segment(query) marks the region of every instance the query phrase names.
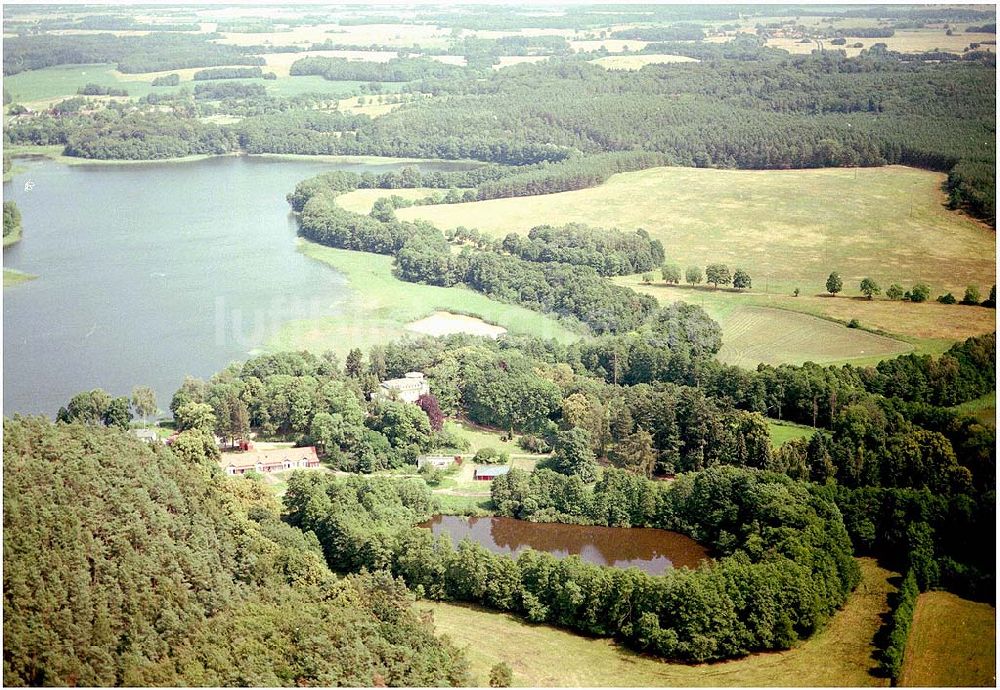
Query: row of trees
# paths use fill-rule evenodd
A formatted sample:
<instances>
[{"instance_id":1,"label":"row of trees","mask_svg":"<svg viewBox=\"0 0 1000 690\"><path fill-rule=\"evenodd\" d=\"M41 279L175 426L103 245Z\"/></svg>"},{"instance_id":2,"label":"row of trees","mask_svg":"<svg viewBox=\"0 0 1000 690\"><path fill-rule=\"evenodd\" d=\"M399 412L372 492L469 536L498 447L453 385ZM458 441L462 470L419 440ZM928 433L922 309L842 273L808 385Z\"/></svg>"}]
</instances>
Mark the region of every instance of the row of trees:
<instances>
[{"instance_id":1,"label":"row of trees","mask_svg":"<svg viewBox=\"0 0 1000 690\"><path fill-rule=\"evenodd\" d=\"M737 268L732 274L726 264L715 263L707 265L704 271L704 280L717 288L720 285L731 285L737 289L749 289L752 285L752 280L749 274L742 268ZM663 263L660 270L662 278L668 284L679 284L681 280L681 269L679 265L671 263ZM703 279L702 267L692 266L686 269L684 273L684 281L690 285L696 285L701 283ZM644 277L644 282L652 282L652 273Z\"/></svg>"},{"instance_id":2,"label":"row of trees","mask_svg":"<svg viewBox=\"0 0 1000 690\"><path fill-rule=\"evenodd\" d=\"M409 58L394 58L384 63L367 61L353 61L343 58L307 57L295 61L289 69L290 76L317 75L332 81L401 82L409 82L421 79L446 79L464 71L465 68L425 57Z\"/></svg>"},{"instance_id":3,"label":"row of trees","mask_svg":"<svg viewBox=\"0 0 1000 690\"><path fill-rule=\"evenodd\" d=\"M264 76L260 67L219 67L199 70L194 73L192 79L195 81L225 79L235 79L260 78Z\"/></svg>"},{"instance_id":4,"label":"row of trees","mask_svg":"<svg viewBox=\"0 0 1000 690\"><path fill-rule=\"evenodd\" d=\"M927 301L931 295L929 286L923 283L917 283L909 290L904 291L901 285L894 283L885 290L885 296L891 300L901 300L919 303ZM978 286L970 285L966 289L960 304L995 307L995 285L991 288L990 297L983 301ZM876 296L882 294L882 288L875 280L869 277L864 277L859 284L859 291L870 300ZM827 279L825 286L828 293L834 296L843 290L843 280L838 272L832 272ZM937 301L947 304L954 304L959 301L950 293L938 297Z\"/></svg>"},{"instance_id":5,"label":"row of trees","mask_svg":"<svg viewBox=\"0 0 1000 690\"><path fill-rule=\"evenodd\" d=\"M284 503L291 523L316 533L330 566L340 571L388 569L427 597L473 602L522 615L534 622L549 622L593 635L615 636L632 646L660 656L690 661L722 659L761 650L786 648L818 629L841 604L860 578L845 529L831 501L786 478L745 470L722 468L680 478L672 485L651 482L611 469L595 490L595 501L613 509L608 518L616 522L622 506L632 506L639 523L680 530L703 540L722 557L718 564L695 571L674 570L661 577L586 564L577 557L560 559L530 550L515 560L464 541L455 550L446 538L435 539L428 530L411 527L431 511L431 496L423 483L332 478L301 473L291 479ZM631 498L629 486L649 496L640 508ZM526 476L513 470L514 482Z\"/></svg>"}]
</instances>

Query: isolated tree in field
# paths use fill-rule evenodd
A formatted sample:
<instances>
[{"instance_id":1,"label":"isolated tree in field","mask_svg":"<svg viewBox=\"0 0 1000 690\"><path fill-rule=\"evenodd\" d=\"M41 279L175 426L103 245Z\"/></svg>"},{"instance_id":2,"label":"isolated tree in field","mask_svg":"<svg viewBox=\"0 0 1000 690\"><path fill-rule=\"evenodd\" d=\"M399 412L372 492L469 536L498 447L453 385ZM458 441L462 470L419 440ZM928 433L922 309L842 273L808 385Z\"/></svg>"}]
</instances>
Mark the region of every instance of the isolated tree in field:
<instances>
[{"instance_id":1,"label":"isolated tree in field","mask_svg":"<svg viewBox=\"0 0 1000 690\"><path fill-rule=\"evenodd\" d=\"M745 270L737 268L733 275L732 280L733 287L737 289L750 289L752 285L751 277Z\"/></svg>"},{"instance_id":2,"label":"isolated tree in field","mask_svg":"<svg viewBox=\"0 0 1000 690\"><path fill-rule=\"evenodd\" d=\"M513 679L512 674L512 670L510 666L504 662L499 662L491 668L489 680L489 686L493 688L510 687Z\"/></svg>"},{"instance_id":3,"label":"isolated tree in field","mask_svg":"<svg viewBox=\"0 0 1000 690\"><path fill-rule=\"evenodd\" d=\"M131 403L136 415L140 417L145 425L149 417L154 415L158 412L156 397L155 393L151 387L145 386L138 386L133 389Z\"/></svg>"},{"instance_id":4,"label":"isolated tree in field","mask_svg":"<svg viewBox=\"0 0 1000 690\"><path fill-rule=\"evenodd\" d=\"M717 288L720 284L727 285L733 281L728 267L724 264L711 264L706 267L705 273L707 282L711 283Z\"/></svg>"},{"instance_id":5,"label":"isolated tree in field","mask_svg":"<svg viewBox=\"0 0 1000 690\"><path fill-rule=\"evenodd\" d=\"M651 272L647 272L643 274L642 279L644 284L651 284L654 279L654 274Z\"/></svg>"},{"instance_id":6,"label":"isolated tree in field","mask_svg":"<svg viewBox=\"0 0 1000 690\"><path fill-rule=\"evenodd\" d=\"M951 292L948 292L947 294L939 296L937 300L939 303L951 305L952 304L956 304L957 300Z\"/></svg>"},{"instance_id":7,"label":"isolated tree in field","mask_svg":"<svg viewBox=\"0 0 1000 690\"><path fill-rule=\"evenodd\" d=\"M686 283L693 285L702 283L702 272L700 267L691 266L686 269L685 276Z\"/></svg>"},{"instance_id":8,"label":"isolated tree in field","mask_svg":"<svg viewBox=\"0 0 1000 690\"><path fill-rule=\"evenodd\" d=\"M663 264L661 271L662 277L665 282L672 284L678 284L681 279L681 270L679 265L675 264Z\"/></svg>"},{"instance_id":9,"label":"isolated tree in field","mask_svg":"<svg viewBox=\"0 0 1000 690\"><path fill-rule=\"evenodd\" d=\"M881 289L877 282L870 278L866 277L860 282L860 291L871 301L875 295L881 294Z\"/></svg>"},{"instance_id":10,"label":"isolated tree in field","mask_svg":"<svg viewBox=\"0 0 1000 690\"><path fill-rule=\"evenodd\" d=\"M930 288L925 284L919 283L914 285L909 292L909 300L916 303L924 302L930 297Z\"/></svg>"},{"instance_id":11,"label":"isolated tree in field","mask_svg":"<svg viewBox=\"0 0 1000 690\"><path fill-rule=\"evenodd\" d=\"M978 305L981 300L981 296L979 288L976 286L971 285L966 288L962 301L962 304L971 305Z\"/></svg>"},{"instance_id":12,"label":"isolated tree in field","mask_svg":"<svg viewBox=\"0 0 1000 690\"><path fill-rule=\"evenodd\" d=\"M800 288L796 287L793 292L793 296L797 298L800 294Z\"/></svg>"},{"instance_id":13,"label":"isolated tree in field","mask_svg":"<svg viewBox=\"0 0 1000 690\"><path fill-rule=\"evenodd\" d=\"M902 298L904 294L903 288L898 284L894 283L887 288L886 293L886 297L891 300L898 300Z\"/></svg>"},{"instance_id":14,"label":"isolated tree in field","mask_svg":"<svg viewBox=\"0 0 1000 690\"><path fill-rule=\"evenodd\" d=\"M995 296L996 284L991 288L988 299L982 302L982 306L993 308L995 308Z\"/></svg>"},{"instance_id":15,"label":"isolated tree in field","mask_svg":"<svg viewBox=\"0 0 1000 690\"><path fill-rule=\"evenodd\" d=\"M835 295L843 290L843 283L840 275L836 272L832 272L829 276L826 282L826 289L828 293Z\"/></svg>"}]
</instances>

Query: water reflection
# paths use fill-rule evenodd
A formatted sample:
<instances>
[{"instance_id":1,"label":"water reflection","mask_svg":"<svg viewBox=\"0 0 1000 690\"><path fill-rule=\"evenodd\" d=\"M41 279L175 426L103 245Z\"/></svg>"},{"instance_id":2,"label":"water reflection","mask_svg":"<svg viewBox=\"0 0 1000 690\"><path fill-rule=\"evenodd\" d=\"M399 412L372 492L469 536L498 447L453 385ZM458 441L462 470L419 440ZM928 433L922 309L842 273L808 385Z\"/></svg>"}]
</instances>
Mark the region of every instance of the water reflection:
<instances>
[{"instance_id":1,"label":"water reflection","mask_svg":"<svg viewBox=\"0 0 1000 690\"><path fill-rule=\"evenodd\" d=\"M708 557L706 549L685 535L664 530L645 528L617 528L546 523L535 523L503 517L471 518L438 515L420 526L430 528L435 535L447 534L456 542L466 538L481 544L493 552L516 556L527 548L547 552L559 558L574 554L591 563L624 568L633 566L653 575L661 574L672 567L695 567Z\"/></svg>"}]
</instances>

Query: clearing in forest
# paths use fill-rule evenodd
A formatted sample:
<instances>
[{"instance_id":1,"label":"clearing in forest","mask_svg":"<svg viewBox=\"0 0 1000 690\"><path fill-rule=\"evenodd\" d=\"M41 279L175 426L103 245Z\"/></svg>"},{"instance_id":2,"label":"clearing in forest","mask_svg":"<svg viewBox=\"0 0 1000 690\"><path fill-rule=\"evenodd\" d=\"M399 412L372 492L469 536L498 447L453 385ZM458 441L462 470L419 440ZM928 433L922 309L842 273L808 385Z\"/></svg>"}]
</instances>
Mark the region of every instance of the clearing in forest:
<instances>
[{"instance_id":1,"label":"clearing in forest","mask_svg":"<svg viewBox=\"0 0 1000 690\"><path fill-rule=\"evenodd\" d=\"M649 64L660 64L683 63L700 62L697 59L685 56L664 54L640 54L638 55L612 55L592 60L593 63L610 70L638 70Z\"/></svg>"}]
</instances>

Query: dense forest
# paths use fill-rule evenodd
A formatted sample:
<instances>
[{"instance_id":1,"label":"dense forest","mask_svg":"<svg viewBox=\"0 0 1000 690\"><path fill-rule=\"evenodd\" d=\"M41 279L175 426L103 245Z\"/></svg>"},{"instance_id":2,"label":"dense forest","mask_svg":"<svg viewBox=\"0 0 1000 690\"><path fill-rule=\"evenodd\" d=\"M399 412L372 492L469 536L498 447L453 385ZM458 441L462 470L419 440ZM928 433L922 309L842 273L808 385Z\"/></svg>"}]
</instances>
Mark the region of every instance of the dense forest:
<instances>
[{"instance_id":1,"label":"dense forest","mask_svg":"<svg viewBox=\"0 0 1000 690\"><path fill-rule=\"evenodd\" d=\"M464 659L455 646L434 636L432 628L411 609L412 597L401 582L381 573L335 577L325 566L317 538L281 522L279 505L259 482L223 478L216 465L198 454L181 456L161 446L152 447L121 431L33 418L4 419L4 685L162 686L468 685Z\"/></svg>"},{"instance_id":2,"label":"dense forest","mask_svg":"<svg viewBox=\"0 0 1000 690\"><path fill-rule=\"evenodd\" d=\"M220 65L264 65L264 59L253 55L246 47L213 43L218 34L176 34L155 32L142 36L117 36L109 34L62 35L51 34L18 36L5 39L3 47L3 74L7 75L57 65L71 64L116 63L118 70L125 73L135 73Z\"/></svg>"}]
</instances>

